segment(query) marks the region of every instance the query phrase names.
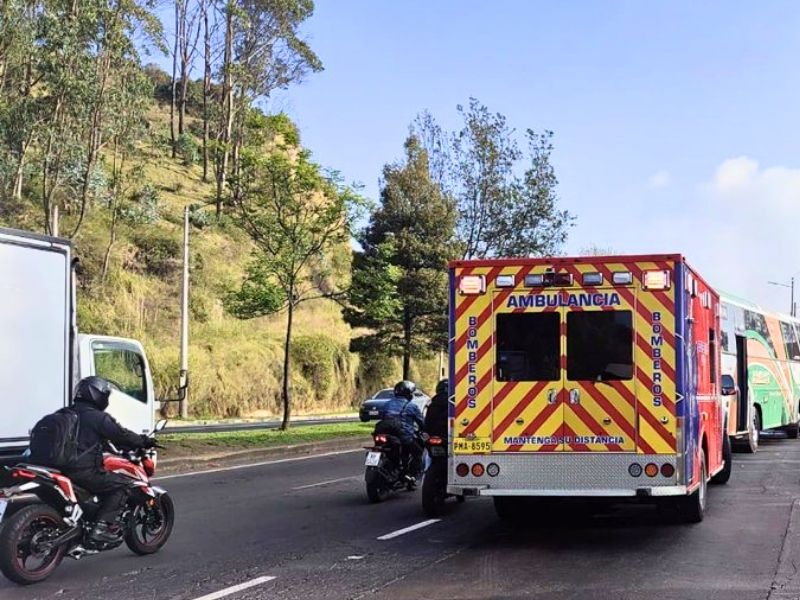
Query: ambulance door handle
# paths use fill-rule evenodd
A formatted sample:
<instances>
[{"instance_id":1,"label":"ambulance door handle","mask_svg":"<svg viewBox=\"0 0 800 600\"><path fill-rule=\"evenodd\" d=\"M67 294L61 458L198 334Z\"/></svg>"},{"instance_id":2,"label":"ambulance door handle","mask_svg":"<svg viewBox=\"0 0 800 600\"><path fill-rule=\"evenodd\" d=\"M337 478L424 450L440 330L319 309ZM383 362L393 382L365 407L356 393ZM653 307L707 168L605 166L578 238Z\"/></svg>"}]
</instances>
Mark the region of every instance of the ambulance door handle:
<instances>
[{"instance_id":1,"label":"ambulance door handle","mask_svg":"<svg viewBox=\"0 0 800 600\"><path fill-rule=\"evenodd\" d=\"M580 393L578 389L577 388L575 389L571 389L569 392L569 400L570 404L575 405L580 404Z\"/></svg>"},{"instance_id":2,"label":"ambulance door handle","mask_svg":"<svg viewBox=\"0 0 800 600\"><path fill-rule=\"evenodd\" d=\"M555 389L550 389L548 392L548 396L547 396L549 405L550 404L556 404L558 396L558 395Z\"/></svg>"}]
</instances>

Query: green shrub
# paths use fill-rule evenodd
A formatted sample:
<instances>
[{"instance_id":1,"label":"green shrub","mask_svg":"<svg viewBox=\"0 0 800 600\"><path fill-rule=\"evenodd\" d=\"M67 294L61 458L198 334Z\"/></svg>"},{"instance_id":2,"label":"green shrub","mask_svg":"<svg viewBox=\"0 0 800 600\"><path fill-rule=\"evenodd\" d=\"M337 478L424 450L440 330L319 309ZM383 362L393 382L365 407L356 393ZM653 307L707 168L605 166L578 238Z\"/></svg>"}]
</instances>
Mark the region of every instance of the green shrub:
<instances>
[{"instance_id":1,"label":"green shrub","mask_svg":"<svg viewBox=\"0 0 800 600\"><path fill-rule=\"evenodd\" d=\"M160 277L166 277L175 273L181 266L180 258L182 249L180 241L174 237L156 228L152 228L135 231L131 239L136 247L134 269L152 275Z\"/></svg>"},{"instance_id":2,"label":"green shrub","mask_svg":"<svg viewBox=\"0 0 800 600\"><path fill-rule=\"evenodd\" d=\"M176 150L178 154L182 159L184 166L192 166L200 159L200 149L197 141L192 135L184 133L179 136L176 141Z\"/></svg>"},{"instance_id":3,"label":"green shrub","mask_svg":"<svg viewBox=\"0 0 800 600\"><path fill-rule=\"evenodd\" d=\"M160 217L160 196L158 191L152 183L146 182L142 187L132 194L129 203L125 204L120 210L120 215L121 219L131 225L147 225L152 224L158 221Z\"/></svg>"}]
</instances>

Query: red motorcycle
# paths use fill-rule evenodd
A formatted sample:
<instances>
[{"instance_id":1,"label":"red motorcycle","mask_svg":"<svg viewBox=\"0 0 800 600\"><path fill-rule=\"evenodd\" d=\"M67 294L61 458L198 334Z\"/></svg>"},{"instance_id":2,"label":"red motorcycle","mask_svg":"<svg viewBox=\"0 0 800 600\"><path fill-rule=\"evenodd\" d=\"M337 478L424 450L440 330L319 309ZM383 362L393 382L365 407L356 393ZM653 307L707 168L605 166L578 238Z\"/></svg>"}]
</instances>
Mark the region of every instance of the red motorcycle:
<instances>
[{"instance_id":1,"label":"red motorcycle","mask_svg":"<svg viewBox=\"0 0 800 600\"><path fill-rule=\"evenodd\" d=\"M104 469L130 478L132 490L121 519L123 531L119 540L112 543L96 542L90 536L100 504L97 497L73 484L70 479L55 469L24 463L7 468L16 485L0 490L0 570L9 580L25 585L42 581L52 574L65 556L76 559L115 548L124 542L136 554L145 555L157 552L169 540L174 522L174 505L169 493L149 482L156 470L157 452L155 448L123 452L110 445L111 451L104 456ZM12 512L16 500L23 502L32 495L34 501ZM162 431L167 421L159 421L153 433Z\"/></svg>"}]
</instances>

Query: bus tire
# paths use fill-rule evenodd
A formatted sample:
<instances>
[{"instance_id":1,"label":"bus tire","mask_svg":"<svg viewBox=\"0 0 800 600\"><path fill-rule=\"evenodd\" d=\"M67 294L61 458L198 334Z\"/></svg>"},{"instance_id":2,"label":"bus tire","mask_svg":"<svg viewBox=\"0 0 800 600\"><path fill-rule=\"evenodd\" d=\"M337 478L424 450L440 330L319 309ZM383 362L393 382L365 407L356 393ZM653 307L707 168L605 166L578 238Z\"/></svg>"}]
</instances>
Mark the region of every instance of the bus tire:
<instances>
[{"instance_id":1,"label":"bus tire","mask_svg":"<svg viewBox=\"0 0 800 600\"><path fill-rule=\"evenodd\" d=\"M705 456L705 452L701 449L699 455L700 467L700 483L697 489L691 494L685 497L680 500L681 515L684 523L698 523L703 520L706 506L707 490L707 472Z\"/></svg>"},{"instance_id":2,"label":"bus tire","mask_svg":"<svg viewBox=\"0 0 800 600\"><path fill-rule=\"evenodd\" d=\"M723 469L711 478L711 484L724 484L729 481L732 471L732 447L730 438L726 433L723 437L722 457L724 464Z\"/></svg>"},{"instance_id":3,"label":"bus tire","mask_svg":"<svg viewBox=\"0 0 800 600\"><path fill-rule=\"evenodd\" d=\"M748 429L748 433L743 447L746 453L755 454L758 449L760 440L761 422L761 417L757 406L753 406L753 414L751 423Z\"/></svg>"},{"instance_id":4,"label":"bus tire","mask_svg":"<svg viewBox=\"0 0 800 600\"><path fill-rule=\"evenodd\" d=\"M800 416L798 416L798 420L791 424L786 427L785 431L789 439L796 439L800 438Z\"/></svg>"}]
</instances>

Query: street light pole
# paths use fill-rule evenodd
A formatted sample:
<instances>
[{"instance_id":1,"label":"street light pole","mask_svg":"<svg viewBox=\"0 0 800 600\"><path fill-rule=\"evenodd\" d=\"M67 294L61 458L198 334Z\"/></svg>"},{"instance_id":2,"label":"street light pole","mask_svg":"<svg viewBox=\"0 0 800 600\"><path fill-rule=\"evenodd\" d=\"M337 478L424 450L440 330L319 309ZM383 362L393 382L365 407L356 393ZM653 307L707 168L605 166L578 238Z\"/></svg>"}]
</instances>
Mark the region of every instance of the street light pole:
<instances>
[{"instance_id":1,"label":"street light pole","mask_svg":"<svg viewBox=\"0 0 800 600\"><path fill-rule=\"evenodd\" d=\"M795 318L797 312L794 297L795 278L794 276L790 278L790 284L772 281L768 281L767 283L773 285L788 288L790 289L790 309L789 314Z\"/></svg>"}]
</instances>

